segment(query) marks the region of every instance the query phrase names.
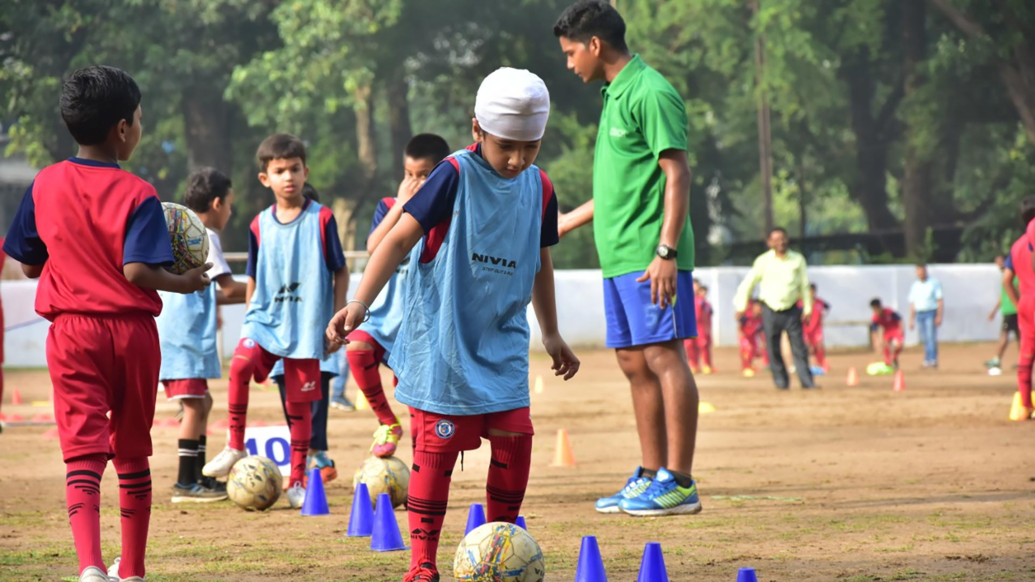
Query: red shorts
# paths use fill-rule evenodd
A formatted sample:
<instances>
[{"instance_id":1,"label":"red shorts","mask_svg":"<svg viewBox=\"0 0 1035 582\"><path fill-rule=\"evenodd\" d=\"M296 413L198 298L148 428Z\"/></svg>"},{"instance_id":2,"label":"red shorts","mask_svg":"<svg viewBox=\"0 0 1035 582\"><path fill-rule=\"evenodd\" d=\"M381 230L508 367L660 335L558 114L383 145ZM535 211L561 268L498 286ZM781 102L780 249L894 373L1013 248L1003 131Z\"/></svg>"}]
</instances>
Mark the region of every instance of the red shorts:
<instances>
[{"instance_id":1,"label":"red shorts","mask_svg":"<svg viewBox=\"0 0 1035 582\"><path fill-rule=\"evenodd\" d=\"M119 317L94 317L72 314L63 314L56 318L48 333L46 353L54 394L54 410L60 443L65 461L86 455L103 454L109 457L129 458L148 457L153 453L150 432L153 421L161 356L155 319L150 315Z\"/></svg>"},{"instance_id":2,"label":"red shorts","mask_svg":"<svg viewBox=\"0 0 1035 582\"><path fill-rule=\"evenodd\" d=\"M383 362L387 353L384 347L374 338L367 332L358 329L348 333L347 340L351 342L361 342L369 344L373 347L375 361L379 362Z\"/></svg>"},{"instance_id":3,"label":"red shorts","mask_svg":"<svg viewBox=\"0 0 1035 582\"><path fill-rule=\"evenodd\" d=\"M487 414L464 416L444 415L420 410L410 407L411 419L411 430L414 451L439 452L457 452L479 449L482 437L488 438L490 429L521 434L534 434L529 407Z\"/></svg>"},{"instance_id":4,"label":"red shorts","mask_svg":"<svg viewBox=\"0 0 1035 582\"><path fill-rule=\"evenodd\" d=\"M883 339L884 343L888 344L893 342L900 346L904 346L904 335L900 328L889 333L885 332L883 335Z\"/></svg>"},{"instance_id":5,"label":"red shorts","mask_svg":"<svg viewBox=\"0 0 1035 582\"><path fill-rule=\"evenodd\" d=\"M804 343L811 347L822 345L824 341L824 337L823 328L813 330L805 330L803 334Z\"/></svg>"},{"instance_id":6,"label":"red shorts","mask_svg":"<svg viewBox=\"0 0 1035 582\"><path fill-rule=\"evenodd\" d=\"M180 379L176 380L164 380L162 382L167 399L173 400L175 399L204 398L209 392L209 390L206 379Z\"/></svg>"},{"instance_id":7,"label":"red shorts","mask_svg":"<svg viewBox=\"0 0 1035 582\"><path fill-rule=\"evenodd\" d=\"M255 341L249 338L242 338L234 352L233 359L241 358L249 360L254 364L253 373L253 379L257 382L262 382L266 380L277 361L282 359L284 364L284 378L287 402L310 402L322 400L320 362L316 359L302 359L282 358L267 351Z\"/></svg>"}]
</instances>

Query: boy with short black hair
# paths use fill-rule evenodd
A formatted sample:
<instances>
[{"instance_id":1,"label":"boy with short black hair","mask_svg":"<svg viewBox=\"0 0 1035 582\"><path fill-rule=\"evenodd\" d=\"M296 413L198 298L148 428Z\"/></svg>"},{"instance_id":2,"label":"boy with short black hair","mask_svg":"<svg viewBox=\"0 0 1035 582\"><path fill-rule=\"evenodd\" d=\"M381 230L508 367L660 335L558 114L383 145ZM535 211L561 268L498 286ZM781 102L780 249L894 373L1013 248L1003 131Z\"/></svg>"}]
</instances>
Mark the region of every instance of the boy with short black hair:
<instances>
[{"instance_id":1,"label":"boy with short black hair","mask_svg":"<svg viewBox=\"0 0 1035 582\"><path fill-rule=\"evenodd\" d=\"M193 294L185 295L160 292L165 308L157 320L162 356L159 376L167 398L181 403L185 411L179 428L178 443L179 466L177 479L172 488L172 502L208 502L226 499L225 485L201 474L205 461L207 422L213 401L206 380L222 377L217 345L217 304L243 303L247 285L235 280L223 255L219 235L231 217L234 194L231 181L226 175L213 168L205 167L197 170L188 177L185 205L197 214L206 228L209 241L208 262L214 266L208 273L210 280L218 284L220 292L213 286Z\"/></svg>"},{"instance_id":2,"label":"boy with short black hair","mask_svg":"<svg viewBox=\"0 0 1035 582\"><path fill-rule=\"evenodd\" d=\"M286 406L291 434L291 468L287 498L291 507L301 507L305 494L306 461L311 437L311 402L321 400L320 361L326 353L337 351L335 345L328 352L319 322L329 319L335 308L344 305L348 284L348 274L335 220L330 209L304 197L303 190L308 174L305 145L297 138L287 134L274 134L263 141L257 152L261 183L273 191L277 201L251 222L247 270L248 279L247 308L241 333L242 337L232 359L229 380L230 439L223 451L202 469L206 477L226 476L236 461L247 456L244 442L250 381L264 381L278 360L284 359L286 394Z\"/></svg>"},{"instance_id":3,"label":"boy with short black hair","mask_svg":"<svg viewBox=\"0 0 1035 582\"><path fill-rule=\"evenodd\" d=\"M818 367L824 374L829 372L829 365L825 356L825 348L823 324L826 313L830 308L830 304L816 295L817 285L810 282L809 291L812 301L812 310L803 323L803 338L807 347L815 356ZM799 306L803 306L803 301L799 301Z\"/></svg>"},{"instance_id":4,"label":"boy with short black hair","mask_svg":"<svg viewBox=\"0 0 1035 582\"><path fill-rule=\"evenodd\" d=\"M899 366L899 357L904 346L904 335L901 324L902 320L901 316L890 308L883 308L880 298L874 298L870 303L873 314L871 326L872 342L875 348L879 345L883 347L884 364L897 370ZM877 332L883 330L883 335L878 342Z\"/></svg>"},{"instance_id":5,"label":"boy with short black hair","mask_svg":"<svg viewBox=\"0 0 1035 582\"><path fill-rule=\"evenodd\" d=\"M162 206L153 185L119 168L118 162L129 158L141 138L141 93L135 81L123 70L105 66L91 66L74 71L62 85L60 108L63 121L79 146L77 156L40 170L23 199L4 242L4 252L20 262L27 277L40 278L34 306L38 314L52 322L47 338L47 360L53 386L54 412L66 470L67 509L78 559L80 582L143 582L152 493L148 458L152 453L151 435L161 356L155 318L163 309L157 290L191 294L208 286L207 264L177 276L163 268L174 261ZM109 573L105 572L100 540L100 480L110 458L118 473L122 534L122 562Z\"/></svg>"},{"instance_id":6,"label":"boy with short black hair","mask_svg":"<svg viewBox=\"0 0 1035 582\"><path fill-rule=\"evenodd\" d=\"M472 131L477 143L439 163L419 192L404 207L402 216L374 252L355 298L328 323L328 339L340 343L365 320L371 303L407 256L415 257L406 285L406 308L389 363L400 381L395 398L410 407L414 454L408 500L411 564L404 582L439 582L436 553L447 505L450 480L458 453L478 448L483 437L491 441L492 457L487 480L487 519L514 523L520 510L529 476L533 429L529 410L527 304L532 301L542 330L543 341L557 374L569 379L578 371L579 363L557 330L552 263L548 247L558 242L556 197L546 174L534 166L549 113L549 94L541 79L528 71L503 68L489 75L478 89Z\"/></svg>"},{"instance_id":7,"label":"boy with short black hair","mask_svg":"<svg viewBox=\"0 0 1035 582\"><path fill-rule=\"evenodd\" d=\"M371 454L381 457L389 457L394 454L403 431L385 396L379 371L379 364L386 364L393 351L396 335L402 322L404 306L403 291L407 274L412 264L412 252L398 267L372 305L369 320L350 333L346 352L353 377L380 423L371 446ZM404 207L425 182L435 167L450 153L448 145L444 139L434 134L420 134L411 139L404 151L403 161L405 176L398 189L396 198L383 198L377 206L367 240L367 251L372 255L388 233L400 220Z\"/></svg>"}]
</instances>

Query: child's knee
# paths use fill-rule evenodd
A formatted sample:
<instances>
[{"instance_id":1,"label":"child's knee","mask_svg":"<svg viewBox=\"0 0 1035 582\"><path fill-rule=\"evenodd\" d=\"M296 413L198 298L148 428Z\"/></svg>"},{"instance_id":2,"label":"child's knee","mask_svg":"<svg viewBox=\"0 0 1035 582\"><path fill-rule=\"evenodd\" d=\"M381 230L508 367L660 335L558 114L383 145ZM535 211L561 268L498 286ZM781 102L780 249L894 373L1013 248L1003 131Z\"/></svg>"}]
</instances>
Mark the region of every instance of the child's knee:
<instances>
[{"instance_id":1,"label":"child's knee","mask_svg":"<svg viewBox=\"0 0 1035 582\"><path fill-rule=\"evenodd\" d=\"M235 354L231 360L230 369L230 376L240 382L249 382L252 378L254 371L254 363L250 358Z\"/></svg>"}]
</instances>

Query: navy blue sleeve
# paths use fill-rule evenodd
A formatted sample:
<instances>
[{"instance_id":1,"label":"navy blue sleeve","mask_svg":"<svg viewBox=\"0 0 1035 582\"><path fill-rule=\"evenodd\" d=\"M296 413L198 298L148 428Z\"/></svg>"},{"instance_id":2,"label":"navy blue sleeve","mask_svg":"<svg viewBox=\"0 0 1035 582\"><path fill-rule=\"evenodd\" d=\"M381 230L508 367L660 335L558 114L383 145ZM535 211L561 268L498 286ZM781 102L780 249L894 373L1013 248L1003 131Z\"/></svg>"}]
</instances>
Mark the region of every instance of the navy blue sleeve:
<instances>
[{"instance_id":1,"label":"navy blue sleeve","mask_svg":"<svg viewBox=\"0 0 1035 582\"><path fill-rule=\"evenodd\" d=\"M897 322L901 321L901 316L896 312L892 312L891 317L892 320Z\"/></svg>"},{"instance_id":2,"label":"navy blue sleeve","mask_svg":"<svg viewBox=\"0 0 1035 582\"><path fill-rule=\"evenodd\" d=\"M1004 262L1004 267L1005 269L1014 270L1014 268L1012 260L1012 255L1007 255Z\"/></svg>"},{"instance_id":3,"label":"navy blue sleeve","mask_svg":"<svg viewBox=\"0 0 1035 582\"><path fill-rule=\"evenodd\" d=\"M324 250L326 262L329 271L333 273L344 267L346 263L340 239L338 235L338 230L334 216L331 214L324 225L324 236L325 246Z\"/></svg>"},{"instance_id":4,"label":"navy blue sleeve","mask_svg":"<svg viewBox=\"0 0 1035 582\"><path fill-rule=\"evenodd\" d=\"M151 265L164 265L171 264L174 259L165 217L161 203L157 197L152 196L145 199L133 212L128 220L123 250L123 265L131 263L143 263Z\"/></svg>"},{"instance_id":5,"label":"navy blue sleeve","mask_svg":"<svg viewBox=\"0 0 1035 582\"><path fill-rule=\"evenodd\" d=\"M556 192L552 192L542 218L541 240L540 247L543 248L553 246L559 243L558 220L558 204Z\"/></svg>"},{"instance_id":6,"label":"navy blue sleeve","mask_svg":"<svg viewBox=\"0 0 1035 582\"><path fill-rule=\"evenodd\" d=\"M381 199L375 209L370 230L367 239L381 223L389 211L390 209L384 199Z\"/></svg>"},{"instance_id":7,"label":"navy blue sleeve","mask_svg":"<svg viewBox=\"0 0 1035 582\"><path fill-rule=\"evenodd\" d=\"M459 171L448 158L442 162L438 164L422 187L418 191L404 206L404 211L413 216L421 226L426 236L432 228L450 218L454 207L459 184Z\"/></svg>"},{"instance_id":8,"label":"navy blue sleeve","mask_svg":"<svg viewBox=\"0 0 1035 582\"><path fill-rule=\"evenodd\" d=\"M875 332L879 330L881 326L878 322L874 321L870 326L871 332Z\"/></svg>"},{"instance_id":9,"label":"navy blue sleeve","mask_svg":"<svg viewBox=\"0 0 1035 582\"><path fill-rule=\"evenodd\" d=\"M256 279L256 268L259 245L259 241L253 229L249 229L249 233L248 254L246 266L246 275L252 279Z\"/></svg>"},{"instance_id":10,"label":"navy blue sleeve","mask_svg":"<svg viewBox=\"0 0 1035 582\"><path fill-rule=\"evenodd\" d=\"M28 188L17 210L3 245L4 252L16 260L27 265L41 265L47 261L49 254L44 242L40 239L36 224L35 212L33 196L33 183Z\"/></svg>"}]
</instances>

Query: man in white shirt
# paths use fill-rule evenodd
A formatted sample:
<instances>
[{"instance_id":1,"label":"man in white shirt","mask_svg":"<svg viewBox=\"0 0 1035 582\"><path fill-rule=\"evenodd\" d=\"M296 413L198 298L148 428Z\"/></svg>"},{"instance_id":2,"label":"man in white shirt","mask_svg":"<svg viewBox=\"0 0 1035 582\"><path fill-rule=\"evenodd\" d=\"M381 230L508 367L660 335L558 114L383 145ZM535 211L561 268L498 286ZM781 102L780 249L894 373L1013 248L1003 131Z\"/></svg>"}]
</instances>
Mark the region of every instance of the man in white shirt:
<instances>
[{"instance_id":1,"label":"man in white shirt","mask_svg":"<svg viewBox=\"0 0 1035 582\"><path fill-rule=\"evenodd\" d=\"M917 264L916 269L917 281L914 282L909 292L910 314L909 326L912 331L919 324L920 337L925 349L924 368L938 368L937 328L942 324L944 309L942 285L939 281L928 276L927 264Z\"/></svg>"}]
</instances>

